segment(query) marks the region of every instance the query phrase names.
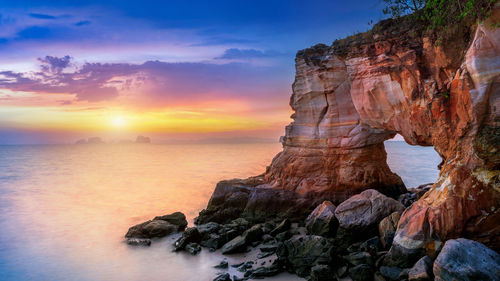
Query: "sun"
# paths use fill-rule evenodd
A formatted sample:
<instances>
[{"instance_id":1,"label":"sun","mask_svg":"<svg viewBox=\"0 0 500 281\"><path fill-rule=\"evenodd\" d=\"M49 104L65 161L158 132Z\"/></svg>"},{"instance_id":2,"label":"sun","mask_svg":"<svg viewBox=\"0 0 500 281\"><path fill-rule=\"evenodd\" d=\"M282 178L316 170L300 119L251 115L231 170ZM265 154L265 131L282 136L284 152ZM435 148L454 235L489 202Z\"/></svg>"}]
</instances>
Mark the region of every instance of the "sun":
<instances>
[{"instance_id":1,"label":"sun","mask_svg":"<svg viewBox=\"0 0 500 281\"><path fill-rule=\"evenodd\" d=\"M114 117L111 121L113 122L111 122L113 126L117 128L121 128L125 126L126 125L126 121L123 117L119 116L116 116L118 117Z\"/></svg>"}]
</instances>

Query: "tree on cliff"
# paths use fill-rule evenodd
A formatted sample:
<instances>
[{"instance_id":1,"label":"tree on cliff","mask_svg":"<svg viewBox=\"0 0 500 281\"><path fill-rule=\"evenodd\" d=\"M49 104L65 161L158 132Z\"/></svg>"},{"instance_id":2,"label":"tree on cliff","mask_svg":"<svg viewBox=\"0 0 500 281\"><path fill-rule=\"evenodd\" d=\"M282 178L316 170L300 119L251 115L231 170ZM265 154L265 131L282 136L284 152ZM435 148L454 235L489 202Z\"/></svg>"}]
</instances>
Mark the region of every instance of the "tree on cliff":
<instances>
[{"instance_id":1,"label":"tree on cliff","mask_svg":"<svg viewBox=\"0 0 500 281\"><path fill-rule=\"evenodd\" d=\"M415 20L419 20L423 24L427 25L429 29L437 29L454 24L458 24L464 21L470 21L483 20L490 16L491 8L497 0L384 0L386 6L382 12L395 18L411 14L413 15Z\"/></svg>"}]
</instances>

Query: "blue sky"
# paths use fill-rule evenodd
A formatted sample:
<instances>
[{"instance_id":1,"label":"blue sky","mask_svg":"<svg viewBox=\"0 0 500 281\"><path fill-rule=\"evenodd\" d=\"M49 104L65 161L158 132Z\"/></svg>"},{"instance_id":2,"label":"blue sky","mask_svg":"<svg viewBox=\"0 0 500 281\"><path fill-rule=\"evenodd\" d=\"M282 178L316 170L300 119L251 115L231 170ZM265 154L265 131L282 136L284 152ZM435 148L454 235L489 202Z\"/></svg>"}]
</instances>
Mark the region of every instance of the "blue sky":
<instances>
[{"instance_id":1,"label":"blue sky","mask_svg":"<svg viewBox=\"0 0 500 281\"><path fill-rule=\"evenodd\" d=\"M282 126L289 121L288 103L294 72L294 55L299 50L320 43L331 44L334 40L369 28L368 22L383 19L381 0L357 1L156 1L94 1L28 1L0 1L0 142L16 142L16 132L32 131L33 141L52 142L57 140L47 139L47 130L62 130L64 121L54 117L42 124L36 122L37 117L27 113L35 109L45 116L69 109L100 108L104 111L121 111L123 115L151 113L182 108L200 110L201 104L213 101L218 111L232 111L224 106L240 102L247 112L246 118L258 120L273 119L259 128L258 135L274 137L282 132ZM235 135L255 134L255 127L247 131L243 126L235 131ZM65 134L74 137L79 134L69 134L65 128Z\"/></svg>"}]
</instances>

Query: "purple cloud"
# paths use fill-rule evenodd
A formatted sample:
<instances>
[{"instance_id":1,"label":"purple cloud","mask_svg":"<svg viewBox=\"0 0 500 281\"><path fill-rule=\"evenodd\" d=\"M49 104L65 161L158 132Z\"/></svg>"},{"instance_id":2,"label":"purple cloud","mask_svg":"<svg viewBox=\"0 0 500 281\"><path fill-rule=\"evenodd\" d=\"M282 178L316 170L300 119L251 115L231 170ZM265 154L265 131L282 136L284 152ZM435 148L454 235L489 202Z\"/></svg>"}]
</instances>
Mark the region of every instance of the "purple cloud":
<instances>
[{"instance_id":1,"label":"purple cloud","mask_svg":"<svg viewBox=\"0 0 500 281\"><path fill-rule=\"evenodd\" d=\"M42 63L41 67L44 72L59 73L65 68L69 66L70 65L71 57L67 55L61 58L60 58L53 56L47 56L43 58L36 59Z\"/></svg>"},{"instance_id":2,"label":"purple cloud","mask_svg":"<svg viewBox=\"0 0 500 281\"><path fill-rule=\"evenodd\" d=\"M238 63L219 64L207 63L170 63L158 61L148 61L142 64L116 63L86 63L74 72L63 71L71 64L71 56L60 57L47 56L38 60L42 63L41 71L26 73L7 71L0 72L0 88L21 91L45 93L67 93L76 95L77 100L94 102L115 99L120 93L132 90L145 96L147 100L162 101L169 101L207 97L212 98L216 97L243 96L249 97L260 96L266 96L271 93L282 92L285 96L288 83L286 75L280 76L275 73L284 73L274 68Z\"/></svg>"}]
</instances>

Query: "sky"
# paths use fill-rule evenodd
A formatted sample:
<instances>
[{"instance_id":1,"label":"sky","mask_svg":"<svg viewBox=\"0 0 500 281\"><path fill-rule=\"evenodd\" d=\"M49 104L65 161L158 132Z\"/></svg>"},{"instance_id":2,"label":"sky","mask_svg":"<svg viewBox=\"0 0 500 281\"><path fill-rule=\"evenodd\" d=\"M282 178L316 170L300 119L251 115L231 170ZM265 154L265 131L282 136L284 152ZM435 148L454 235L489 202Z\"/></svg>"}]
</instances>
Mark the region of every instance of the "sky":
<instances>
[{"instance_id":1,"label":"sky","mask_svg":"<svg viewBox=\"0 0 500 281\"><path fill-rule=\"evenodd\" d=\"M381 0L341 1L330 0L236 1L153 1L149 0L133 1L120 0L98 1L92 0L50 1L0 0L0 144L70 143L82 138L99 136L107 140L131 139L138 135L152 136L154 142L217 139L277 139L284 134L284 126L290 122L289 98L294 77L294 58L297 51L319 43L331 44L334 40L368 29L370 21L377 21L383 18Z\"/></svg>"}]
</instances>

